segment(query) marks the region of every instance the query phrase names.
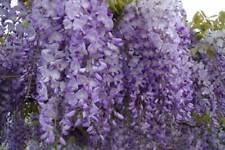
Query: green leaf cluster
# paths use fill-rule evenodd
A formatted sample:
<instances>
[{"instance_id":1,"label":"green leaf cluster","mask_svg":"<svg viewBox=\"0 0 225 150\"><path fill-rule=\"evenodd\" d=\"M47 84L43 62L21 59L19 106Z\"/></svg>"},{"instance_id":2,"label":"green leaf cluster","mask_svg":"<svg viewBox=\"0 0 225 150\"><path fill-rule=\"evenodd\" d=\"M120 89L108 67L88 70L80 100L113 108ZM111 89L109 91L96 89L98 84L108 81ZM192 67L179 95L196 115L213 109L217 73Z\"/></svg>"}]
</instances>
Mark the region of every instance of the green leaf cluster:
<instances>
[{"instance_id":1,"label":"green leaf cluster","mask_svg":"<svg viewBox=\"0 0 225 150\"><path fill-rule=\"evenodd\" d=\"M221 30L225 29L225 11L220 11L218 17L214 22L214 30Z\"/></svg>"},{"instance_id":2,"label":"green leaf cluster","mask_svg":"<svg viewBox=\"0 0 225 150\"><path fill-rule=\"evenodd\" d=\"M211 113L206 113L198 114L194 112L193 111L192 116L196 123L196 126L199 126L203 124L207 126L212 122L212 118L210 114Z\"/></svg>"},{"instance_id":3,"label":"green leaf cluster","mask_svg":"<svg viewBox=\"0 0 225 150\"><path fill-rule=\"evenodd\" d=\"M198 44L197 46L191 49L191 52L193 56L196 56L198 53L199 49L203 49L207 52L205 53L210 57L208 58L215 59L216 57L216 52L214 48L210 45L204 44Z\"/></svg>"},{"instance_id":4,"label":"green leaf cluster","mask_svg":"<svg viewBox=\"0 0 225 150\"><path fill-rule=\"evenodd\" d=\"M0 45L3 45L4 43L4 37L0 37Z\"/></svg>"},{"instance_id":5,"label":"green leaf cluster","mask_svg":"<svg viewBox=\"0 0 225 150\"><path fill-rule=\"evenodd\" d=\"M23 23L24 28L28 28L30 24L31 23L27 20L24 20Z\"/></svg>"},{"instance_id":6,"label":"green leaf cluster","mask_svg":"<svg viewBox=\"0 0 225 150\"><path fill-rule=\"evenodd\" d=\"M199 40L205 37L206 33L210 31L222 30L225 29L225 11L220 11L218 15L210 16L210 17L206 15L203 11L200 11L196 12L190 24L191 26L192 31L195 33L197 39Z\"/></svg>"},{"instance_id":7,"label":"green leaf cluster","mask_svg":"<svg viewBox=\"0 0 225 150\"><path fill-rule=\"evenodd\" d=\"M32 4L31 6L32 1L30 0L20 0L28 10L31 10L32 8Z\"/></svg>"},{"instance_id":8,"label":"green leaf cluster","mask_svg":"<svg viewBox=\"0 0 225 150\"><path fill-rule=\"evenodd\" d=\"M22 115L24 118L28 118L31 114L35 115L33 114L38 114L39 113L38 106L37 102L33 99L31 98L27 98L27 100L26 98L23 106Z\"/></svg>"},{"instance_id":9,"label":"green leaf cluster","mask_svg":"<svg viewBox=\"0 0 225 150\"><path fill-rule=\"evenodd\" d=\"M132 2L134 0L108 0L109 7L116 16L117 14L117 16L122 14L123 11L126 5Z\"/></svg>"},{"instance_id":10,"label":"green leaf cluster","mask_svg":"<svg viewBox=\"0 0 225 150\"><path fill-rule=\"evenodd\" d=\"M203 11L199 11L197 12L196 12L190 24L192 30L197 40L200 40L204 38L208 32L216 31L225 29L225 11L220 11L218 15L210 16L210 17L206 15ZM195 57L198 52L199 49L204 49L210 58L214 59L215 57L216 59L216 53L213 47L209 45L203 44L198 44L197 46L190 50Z\"/></svg>"}]
</instances>

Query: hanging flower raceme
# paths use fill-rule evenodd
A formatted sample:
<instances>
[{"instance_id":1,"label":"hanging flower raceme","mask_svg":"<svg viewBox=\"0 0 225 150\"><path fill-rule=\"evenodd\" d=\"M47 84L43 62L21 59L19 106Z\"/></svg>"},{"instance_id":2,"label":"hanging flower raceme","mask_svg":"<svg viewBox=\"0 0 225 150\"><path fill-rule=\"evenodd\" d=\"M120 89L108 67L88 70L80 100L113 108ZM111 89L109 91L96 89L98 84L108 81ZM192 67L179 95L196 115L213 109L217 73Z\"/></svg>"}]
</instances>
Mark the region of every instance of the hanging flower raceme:
<instances>
[{"instance_id":1,"label":"hanging flower raceme","mask_svg":"<svg viewBox=\"0 0 225 150\"><path fill-rule=\"evenodd\" d=\"M58 123L63 114L64 99L63 92L65 86L64 73L66 68L68 64L66 57L67 53L63 46L65 42L66 36L64 35L63 28L62 19L64 12L64 3L58 5L62 1L55 1L37 0L32 3L32 9L31 22L34 23L35 28L38 34L38 41L36 51L38 57L37 62L37 74L36 78L37 94L37 100L39 104L40 108L39 121L41 126L41 130L43 133L41 137L45 142L50 143L54 143L59 136L60 132L60 128Z\"/></svg>"},{"instance_id":2,"label":"hanging flower raceme","mask_svg":"<svg viewBox=\"0 0 225 150\"><path fill-rule=\"evenodd\" d=\"M115 110L115 104L121 104L123 97L123 83L122 60L119 48L123 42L119 39L114 37L111 32L113 27L112 14L108 11L108 7L105 1L99 0L101 1L93 0L90 1L86 0L82 1L70 0L65 3L65 12L64 27L70 38L68 47L69 57L69 61L70 63L66 74L65 101L67 105L64 119L61 121L63 134L68 135L70 130L77 128L81 126L87 128L88 133L92 135L99 135L94 137L94 140L99 141L98 137L104 138L106 134L110 131L111 126L116 124L113 118L118 118L123 119L123 116Z\"/></svg>"},{"instance_id":3,"label":"hanging flower raceme","mask_svg":"<svg viewBox=\"0 0 225 150\"><path fill-rule=\"evenodd\" d=\"M189 133L194 137L191 142L193 143L193 140L197 141L196 144L192 144L193 147L199 147L213 149L224 149L224 139L225 135L224 131L225 121L224 123L225 112L224 114L225 106L225 90L224 92L225 84L225 41L224 43L225 35L224 37L225 31L216 31L207 34L205 38L200 41L196 46L197 51L194 56L195 60L195 64L193 67L193 77L195 93L194 102L194 110L192 114L194 123L191 123L195 126L190 129Z\"/></svg>"},{"instance_id":4,"label":"hanging flower raceme","mask_svg":"<svg viewBox=\"0 0 225 150\"><path fill-rule=\"evenodd\" d=\"M7 134L7 136L8 150L16 150L25 149L26 145L26 141L28 137L29 130L26 126L23 118L21 118L21 116L17 114L15 114L15 115L11 121L9 125L9 127L6 132Z\"/></svg>"},{"instance_id":5,"label":"hanging flower raceme","mask_svg":"<svg viewBox=\"0 0 225 150\"><path fill-rule=\"evenodd\" d=\"M42 137L47 143L52 143L59 139L61 144L64 144L73 131L79 128L87 128L87 132L91 135L97 135L103 139L106 134L110 131L110 126L115 123L112 117L123 118L123 116L114 109L114 105L122 102L123 94L123 87L122 80L123 76L122 69L121 56L118 48L122 43L120 39L114 38L111 32L113 26L112 15L109 11L105 1L86 1L70 0L57 5L57 1L48 2L44 1L34 1L33 6L33 21L36 22L36 27L39 32L40 62L39 60L37 81L38 99L41 108L40 121L44 133Z\"/></svg>"},{"instance_id":6,"label":"hanging flower raceme","mask_svg":"<svg viewBox=\"0 0 225 150\"><path fill-rule=\"evenodd\" d=\"M8 142L4 140L8 137L2 133L3 130L6 131L8 130L7 134L14 134L12 130L7 129L14 124L10 121L15 118L14 112L21 113L25 104L26 95L27 97L31 94L30 90L29 77L33 75L32 72L31 58L33 54L32 48L35 35L33 28L25 24L28 13L24 6L20 2L17 6L13 7L10 6L10 1L6 0L0 4L1 15L0 22L0 26L1 30L0 35L1 40L0 47L0 69L1 73L0 78L0 89L1 93L0 95L1 99L0 104L0 121L2 122L0 126L0 136L5 139L0 139L0 142ZM8 143L9 147L13 146L12 144L18 145L20 144L24 144L25 141L21 141L24 139L21 134L21 140L16 139L12 142Z\"/></svg>"},{"instance_id":7,"label":"hanging flower raceme","mask_svg":"<svg viewBox=\"0 0 225 150\"><path fill-rule=\"evenodd\" d=\"M124 51L127 61L127 67L125 67L127 87L129 98L129 107L135 124L139 123L138 128L148 135L153 141L152 146L161 143L162 148L170 143L170 139L166 137L171 137L173 132L171 126L176 124L176 122L188 120L191 116L192 103L192 85L190 68L192 64L187 47L189 40L189 31L185 24L184 19L185 19L184 12L179 1L173 0L161 1L163 0L152 0L150 1L145 0L141 1L135 1L126 8L122 18L119 22L117 29L117 33L124 39L126 47Z\"/></svg>"}]
</instances>

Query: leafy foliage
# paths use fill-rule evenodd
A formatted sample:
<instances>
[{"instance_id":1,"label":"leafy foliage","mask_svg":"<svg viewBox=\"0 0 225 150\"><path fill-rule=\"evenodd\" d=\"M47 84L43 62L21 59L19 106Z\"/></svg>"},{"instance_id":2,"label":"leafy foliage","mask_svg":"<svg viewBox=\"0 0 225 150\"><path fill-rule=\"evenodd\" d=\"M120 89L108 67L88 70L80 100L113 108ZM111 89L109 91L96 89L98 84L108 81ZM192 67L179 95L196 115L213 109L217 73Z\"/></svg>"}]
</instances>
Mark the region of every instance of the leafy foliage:
<instances>
[{"instance_id":1,"label":"leafy foliage","mask_svg":"<svg viewBox=\"0 0 225 150\"><path fill-rule=\"evenodd\" d=\"M133 1L134 0L108 0L109 8L113 11L114 15L121 15L123 11L126 6L127 5Z\"/></svg>"},{"instance_id":2,"label":"leafy foliage","mask_svg":"<svg viewBox=\"0 0 225 150\"><path fill-rule=\"evenodd\" d=\"M200 11L196 12L190 24L192 29L198 40L204 38L207 33L208 32L212 31L221 30L225 29L225 11L220 11L218 15L212 16L206 16L206 15L203 11Z\"/></svg>"}]
</instances>

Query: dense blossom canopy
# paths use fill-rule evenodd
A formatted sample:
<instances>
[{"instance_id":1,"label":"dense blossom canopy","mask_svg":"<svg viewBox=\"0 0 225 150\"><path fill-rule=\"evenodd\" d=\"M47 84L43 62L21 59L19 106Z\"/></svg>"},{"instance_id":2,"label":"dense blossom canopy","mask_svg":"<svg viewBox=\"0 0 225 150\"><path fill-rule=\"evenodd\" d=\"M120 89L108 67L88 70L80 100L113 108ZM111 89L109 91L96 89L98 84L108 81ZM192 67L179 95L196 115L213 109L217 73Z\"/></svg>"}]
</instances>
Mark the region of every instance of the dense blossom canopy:
<instances>
[{"instance_id":1,"label":"dense blossom canopy","mask_svg":"<svg viewBox=\"0 0 225 150\"><path fill-rule=\"evenodd\" d=\"M225 31L211 31L200 41L195 40L186 22L186 15L180 0L82 0L33 0L19 1L17 6L12 7L9 0L0 0L0 136L0 143L8 150L22 150L26 148L30 150L43 149L104 149L123 150L172 149L221 150L225 149L225 90Z\"/></svg>"}]
</instances>

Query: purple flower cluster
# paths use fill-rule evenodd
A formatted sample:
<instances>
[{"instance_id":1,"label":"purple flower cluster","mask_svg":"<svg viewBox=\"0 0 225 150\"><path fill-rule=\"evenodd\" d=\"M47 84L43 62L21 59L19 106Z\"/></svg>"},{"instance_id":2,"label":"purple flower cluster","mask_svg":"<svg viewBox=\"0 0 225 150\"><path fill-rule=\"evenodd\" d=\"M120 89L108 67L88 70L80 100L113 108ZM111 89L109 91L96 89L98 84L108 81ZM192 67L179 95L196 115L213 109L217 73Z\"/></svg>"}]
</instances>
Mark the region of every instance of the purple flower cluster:
<instances>
[{"instance_id":1,"label":"purple flower cluster","mask_svg":"<svg viewBox=\"0 0 225 150\"><path fill-rule=\"evenodd\" d=\"M16 113L13 119L12 119L6 132L7 134L7 136L8 150L20 150L25 149L26 145L26 141L28 137L29 130L26 126L22 117L17 114Z\"/></svg>"},{"instance_id":2,"label":"purple flower cluster","mask_svg":"<svg viewBox=\"0 0 225 150\"><path fill-rule=\"evenodd\" d=\"M210 149L225 150L225 110L225 49L225 31L210 32L207 37L199 42L192 43L191 33L185 22L186 16L180 0L135 0L127 5L122 14L114 16L110 10L106 0L31 0L29 6L19 1L18 6L10 7L10 0L0 1L0 123L0 144L5 143L7 148L11 150L34 149L101 149L124 150L132 149L136 150L159 149ZM193 58L188 48L197 46L198 51ZM34 99L39 104L36 112L34 104L29 103L29 99Z\"/></svg>"},{"instance_id":3,"label":"purple flower cluster","mask_svg":"<svg viewBox=\"0 0 225 150\"><path fill-rule=\"evenodd\" d=\"M31 22L34 23L34 26L37 32L38 39L37 44L37 57L38 55L37 64L36 87L37 93L37 98L40 108L39 120L41 128L41 130L43 133L41 137L44 140L48 143L52 143L56 141L56 134L58 137L59 131L58 122L62 114L60 107L64 108L63 107L64 103L63 91L65 86L64 75L65 70L68 65L66 57L66 50L61 46L65 43L64 38L66 38L63 32L62 19L64 11L64 5L58 5L59 1L55 1L37 0L33 2L31 18Z\"/></svg>"},{"instance_id":4,"label":"purple flower cluster","mask_svg":"<svg viewBox=\"0 0 225 150\"><path fill-rule=\"evenodd\" d=\"M10 1L6 0L0 4L0 36L1 40L0 49L0 99L0 119L1 123L0 128L0 143L7 141L7 136L10 135L16 134L15 130L22 133L24 131L18 130L21 128L23 128L24 120L21 118L19 122L13 121L17 115L13 115L16 113L19 114L22 112L23 106L25 103L26 96L31 95L29 78L33 75L31 72L32 68L31 61L33 53L32 49L33 47L33 41L35 37L35 32L32 27L25 25L26 21L28 25L27 17L28 13L24 6L19 4L15 7L10 7ZM8 143L9 149L13 149L14 145L18 145L25 146L25 137L24 139L25 134L20 134L22 135L15 138ZM16 129L11 130L11 126Z\"/></svg>"},{"instance_id":5,"label":"purple flower cluster","mask_svg":"<svg viewBox=\"0 0 225 150\"><path fill-rule=\"evenodd\" d=\"M89 1L85 0L83 2L71 0L65 3L65 12L64 27L70 39L68 45L69 61L70 63L66 74L65 99L66 105L65 116L61 122L63 134L67 135L69 129L78 127L80 126L87 127L87 131L92 135L99 135L103 141L104 140L104 136L109 131L112 124L116 124L112 116L122 119L124 117L114 109L116 104L121 104L123 99L123 77L121 56L119 48L122 43L121 39L115 38L111 33L113 26L112 15L108 10L106 2L93 0ZM73 16L73 12L77 12Z\"/></svg>"},{"instance_id":6,"label":"purple flower cluster","mask_svg":"<svg viewBox=\"0 0 225 150\"><path fill-rule=\"evenodd\" d=\"M123 77L121 57L119 47L123 43L119 38L114 38L111 32L113 27L112 14L108 11L107 4L103 1L79 1L73 0L67 1L60 6L56 4L56 1L52 2L44 1L34 1L33 8L33 20L40 36L39 46L40 52L40 58L37 70L37 82L38 100L41 108L40 117L40 122L44 133L42 137L49 143L53 143L58 138L61 144L65 144L65 138L69 135L71 131L81 126L87 128L89 135L97 135L103 139L105 134L110 130L111 124L116 124L113 120L113 116L121 118L124 117L114 110L114 106L122 102L123 94L123 85L122 81Z\"/></svg>"},{"instance_id":7,"label":"purple flower cluster","mask_svg":"<svg viewBox=\"0 0 225 150\"><path fill-rule=\"evenodd\" d=\"M197 55L195 56L195 60L193 68L193 77L195 93L194 94L194 99L193 124L198 127L189 129L189 134L194 137L190 142L195 143L192 141L198 141L192 146L198 149L202 148L203 149L224 149L224 142L225 133L224 131L225 123L224 119L225 115L225 90L224 92L225 86L225 41L224 43L225 35L225 31L216 31L207 34L205 38L200 41L197 45L198 51Z\"/></svg>"},{"instance_id":8,"label":"purple flower cluster","mask_svg":"<svg viewBox=\"0 0 225 150\"><path fill-rule=\"evenodd\" d=\"M173 133L172 128L176 126L177 122L188 120L191 116L191 111L193 106L192 101L192 87L191 72L192 62L187 47L190 42L189 40L189 33L184 21L183 10L179 1L171 0L164 1L158 0L152 0L150 1L145 0L141 1L135 1L127 7L117 29L117 34L124 39L126 47L124 54L126 58L127 66L125 71L126 73L126 82L129 98L129 109L131 112L133 121L131 125L137 124L137 129L142 130L145 135L153 142L152 146L160 144L161 148L163 149L167 147L171 140L170 138Z\"/></svg>"}]
</instances>

